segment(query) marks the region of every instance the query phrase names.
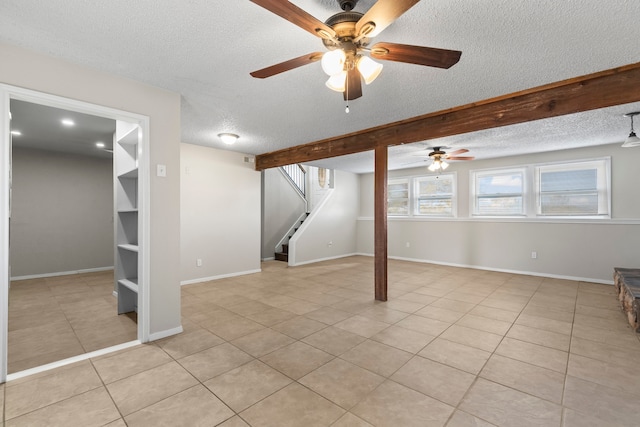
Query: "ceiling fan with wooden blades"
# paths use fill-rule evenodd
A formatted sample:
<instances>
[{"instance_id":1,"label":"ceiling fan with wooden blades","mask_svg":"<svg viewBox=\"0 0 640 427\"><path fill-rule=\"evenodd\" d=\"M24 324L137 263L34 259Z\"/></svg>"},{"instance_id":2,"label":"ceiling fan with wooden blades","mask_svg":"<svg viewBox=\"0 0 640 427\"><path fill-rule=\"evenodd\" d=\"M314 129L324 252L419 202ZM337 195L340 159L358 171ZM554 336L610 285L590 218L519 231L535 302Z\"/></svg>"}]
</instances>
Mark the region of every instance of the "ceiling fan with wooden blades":
<instances>
[{"instance_id":1,"label":"ceiling fan with wooden blades","mask_svg":"<svg viewBox=\"0 0 640 427\"><path fill-rule=\"evenodd\" d=\"M327 52L315 52L273 65L250 73L252 77L261 78L270 77L321 60L323 69L330 77L326 84L329 88L342 93L345 100L353 100L362 96L362 81L369 85L382 71L382 64L376 63L372 58L448 69L459 61L461 55L460 51L384 42L379 42L369 47L370 41L420 0L379 0L364 14L352 11L358 0L336 0L342 11L322 22L287 0L249 0L314 35L322 39Z\"/></svg>"},{"instance_id":2,"label":"ceiling fan with wooden blades","mask_svg":"<svg viewBox=\"0 0 640 427\"><path fill-rule=\"evenodd\" d=\"M475 156L459 156L470 151L464 148L452 151L448 153L443 150L449 148L447 147L437 146L439 147L431 147L426 150L433 150L428 153L428 159L431 159L432 161L428 168L431 172L442 172L450 165L444 160L451 161L463 161L474 160ZM424 154L420 154L420 156L424 156Z\"/></svg>"}]
</instances>

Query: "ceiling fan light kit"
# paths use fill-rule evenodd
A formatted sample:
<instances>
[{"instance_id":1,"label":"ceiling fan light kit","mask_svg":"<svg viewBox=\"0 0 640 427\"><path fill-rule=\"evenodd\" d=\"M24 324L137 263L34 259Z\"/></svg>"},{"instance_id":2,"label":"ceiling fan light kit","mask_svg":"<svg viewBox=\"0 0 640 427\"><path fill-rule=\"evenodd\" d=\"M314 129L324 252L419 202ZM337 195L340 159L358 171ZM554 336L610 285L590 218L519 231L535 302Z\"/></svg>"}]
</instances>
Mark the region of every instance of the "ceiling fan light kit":
<instances>
[{"instance_id":1,"label":"ceiling fan light kit","mask_svg":"<svg viewBox=\"0 0 640 427\"><path fill-rule=\"evenodd\" d=\"M374 81L380 74L383 68L383 65L374 61L368 57L364 56L360 56L357 62L356 66L362 77L364 81L367 85Z\"/></svg>"},{"instance_id":2,"label":"ceiling fan light kit","mask_svg":"<svg viewBox=\"0 0 640 427\"><path fill-rule=\"evenodd\" d=\"M344 71L345 64L346 60L346 56L345 52L341 49L337 49L335 50L331 50L325 53L322 58L321 63L322 68L325 73L329 76L333 76L340 73Z\"/></svg>"},{"instance_id":3,"label":"ceiling fan light kit","mask_svg":"<svg viewBox=\"0 0 640 427\"><path fill-rule=\"evenodd\" d=\"M624 115L625 117L629 117L631 121L631 127L629 135L621 147L625 148L634 147L640 145L640 138L636 134L634 130L633 123L633 119L635 116L640 114L640 112L632 112Z\"/></svg>"},{"instance_id":4,"label":"ceiling fan light kit","mask_svg":"<svg viewBox=\"0 0 640 427\"><path fill-rule=\"evenodd\" d=\"M428 166L428 170L432 172L441 172L447 169L449 165L448 163L444 161L439 159L436 159Z\"/></svg>"},{"instance_id":5,"label":"ceiling fan light kit","mask_svg":"<svg viewBox=\"0 0 640 427\"><path fill-rule=\"evenodd\" d=\"M367 85L374 81L381 73L383 66L364 54L380 60L387 60L448 69L459 61L462 52L457 51L392 43L378 43L369 47L370 39L376 36L420 0L379 0L364 14L352 11L358 0L336 0L342 11L330 17L323 23L288 0L249 0L322 39L324 45L329 51L322 55L321 64L323 71L330 77L325 86L342 93L345 101L356 99L362 96L362 80ZM250 73L255 78L265 78L315 62L320 58L317 52L290 60Z\"/></svg>"},{"instance_id":6,"label":"ceiling fan light kit","mask_svg":"<svg viewBox=\"0 0 640 427\"><path fill-rule=\"evenodd\" d=\"M337 92L344 92L346 89L346 84L347 72L343 71L329 77L326 83L326 85L328 88Z\"/></svg>"}]
</instances>

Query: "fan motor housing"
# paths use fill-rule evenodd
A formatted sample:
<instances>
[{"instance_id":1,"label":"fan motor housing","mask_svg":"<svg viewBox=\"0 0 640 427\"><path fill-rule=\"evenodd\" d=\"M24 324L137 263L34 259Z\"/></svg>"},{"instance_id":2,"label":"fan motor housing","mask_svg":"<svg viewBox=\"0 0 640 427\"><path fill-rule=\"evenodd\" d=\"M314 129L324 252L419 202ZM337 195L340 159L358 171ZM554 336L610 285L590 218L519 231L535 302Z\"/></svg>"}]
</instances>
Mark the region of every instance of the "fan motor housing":
<instances>
[{"instance_id":1,"label":"fan motor housing","mask_svg":"<svg viewBox=\"0 0 640 427\"><path fill-rule=\"evenodd\" d=\"M329 17L325 22L325 24L332 28L336 33L337 37L341 42L353 40L356 36L356 24L364 14L357 12L347 11L349 12L340 12ZM331 50L336 49L342 46L329 39L323 39L323 42L326 47ZM359 47L365 46L369 43L369 39L364 37L357 42Z\"/></svg>"}]
</instances>

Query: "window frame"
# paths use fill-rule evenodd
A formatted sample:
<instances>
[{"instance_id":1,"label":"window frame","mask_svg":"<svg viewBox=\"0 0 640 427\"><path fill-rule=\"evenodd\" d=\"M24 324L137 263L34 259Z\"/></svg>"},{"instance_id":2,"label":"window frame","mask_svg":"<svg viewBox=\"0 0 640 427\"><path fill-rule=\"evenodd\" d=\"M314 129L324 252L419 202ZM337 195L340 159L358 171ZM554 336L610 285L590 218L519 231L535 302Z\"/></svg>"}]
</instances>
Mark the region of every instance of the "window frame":
<instances>
[{"instance_id":1,"label":"window frame","mask_svg":"<svg viewBox=\"0 0 640 427\"><path fill-rule=\"evenodd\" d=\"M432 174L416 176L412 178L412 199L413 203L412 210L412 215L416 217L433 218L457 218L457 202L458 196L457 173L453 171L446 173ZM430 199L446 199L451 200L451 212L442 214L426 213L419 213L421 198L430 198L427 196L421 197L419 193L420 189L420 181L427 181L436 180L442 177L451 177L451 192L449 197L433 197Z\"/></svg>"},{"instance_id":2,"label":"window frame","mask_svg":"<svg viewBox=\"0 0 640 427\"><path fill-rule=\"evenodd\" d=\"M535 203L535 216L539 218L574 219L611 219L611 156L604 157L544 163L533 165ZM587 169L590 164L597 170L597 185L596 190L598 197L598 213L572 214L542 214L542 199L543 193L541 189L541 175L545 170L549 172L577 170ZM604 193L604 197L601 197L601 193Z\"/></svg>"},{"instance_id":3,"label":"window frame","mask_svg":"<svg viewBox=\"0 0 640 427\"><path fill-rule=\"evenodd\" d=\"M469 184L470 208L469 217L500 218L522 218L528 216L528 200L530 193L528 186L528 168L525 166L515 166L517 167L497 168L493 168L473 170L469 171L470 186ZM479 211L478 195L479 191L478 187L479 179L488 176L506 175L516 173L520 174L522 181L522 189L521 193L509 193L503 196L505 197L519 194L522 200L522 207L520 213L515 213L503 212L493 214ZM500 196L500 193L495 194Z\"/></svg>"},{"instance_id":4,"label":"window frame","mask_svg":"<svg viewBox=\"0 0 640 427\"><path fill-rule=\"evenodd\" d=\"M394 178L387 179L387 216L398 217L405 217L410 216L411 212L411 179L407 177L400 177ZM406 183L407 187L406 208L406 213L390 213L389 210L390 202L392 199L391 195L390 186L395 184L399 184L402 183ZM392 198L395 199L406 199L404 198Z\"/></svg>"}]
</instances>

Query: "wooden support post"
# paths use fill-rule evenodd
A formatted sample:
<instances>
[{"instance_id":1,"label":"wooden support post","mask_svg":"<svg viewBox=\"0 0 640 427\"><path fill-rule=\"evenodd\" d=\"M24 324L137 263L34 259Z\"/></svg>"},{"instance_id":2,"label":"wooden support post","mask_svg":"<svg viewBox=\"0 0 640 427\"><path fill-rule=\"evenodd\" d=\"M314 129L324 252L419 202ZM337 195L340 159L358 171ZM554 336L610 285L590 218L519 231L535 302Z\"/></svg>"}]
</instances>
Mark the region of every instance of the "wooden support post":
<instances>
[{"instance_id":1,"label":"wooden support post","mask_svg":"<svg viewBox=\"0 0 640 427\"><path fill-rule=\"evenodd\" d=\"M385 146L376 146L375 151L374 194L374 243L375 299L379 301L387 301L387 198L387 185L388 151L386 144Z\"/></svg>"}]
</instances>

